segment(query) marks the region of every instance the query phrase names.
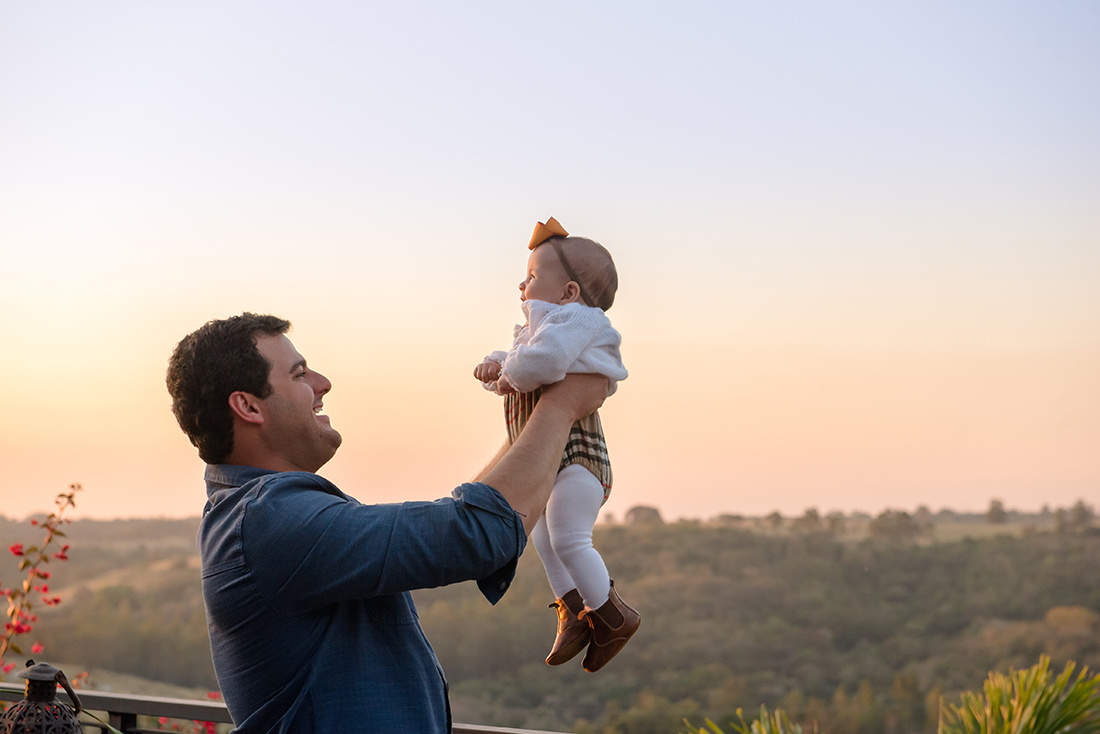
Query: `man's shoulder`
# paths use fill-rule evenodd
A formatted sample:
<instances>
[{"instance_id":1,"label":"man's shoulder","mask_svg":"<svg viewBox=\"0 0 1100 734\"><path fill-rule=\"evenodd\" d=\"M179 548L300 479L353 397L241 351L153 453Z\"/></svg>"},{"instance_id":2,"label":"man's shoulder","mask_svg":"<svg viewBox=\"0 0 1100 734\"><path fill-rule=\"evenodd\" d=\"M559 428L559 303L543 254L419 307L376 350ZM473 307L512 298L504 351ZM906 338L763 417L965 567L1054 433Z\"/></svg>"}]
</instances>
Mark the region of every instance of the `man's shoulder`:
<instances>
[{"instance_id":1,"label":"man's shoulder","mask_svg":"<svg viewBox=\"0 0 1100 734\"><path fill-rule=\"evenodd\" d=\"M300 506L302 503L326 505L349 502L358 504L354 499L346 495L332 482L315 473L300 471L278 472L265 475L254 480L256 491L249 505L253 508L269 505L285 505L288 501Z\"/></svg>"}]
</instances>

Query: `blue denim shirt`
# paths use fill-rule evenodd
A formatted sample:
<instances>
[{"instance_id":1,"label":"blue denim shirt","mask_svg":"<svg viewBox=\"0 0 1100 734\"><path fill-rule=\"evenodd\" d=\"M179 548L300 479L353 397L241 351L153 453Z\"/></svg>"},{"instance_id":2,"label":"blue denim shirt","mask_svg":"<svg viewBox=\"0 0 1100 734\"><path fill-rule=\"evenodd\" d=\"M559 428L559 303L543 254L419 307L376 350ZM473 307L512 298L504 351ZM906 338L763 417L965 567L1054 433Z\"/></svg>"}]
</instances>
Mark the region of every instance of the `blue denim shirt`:
<instances>
[{"instance_id":1,"label":"blue denim shirt","mask_svg":"<svg viewBox=\"0 0 1100 734\"><path fill-rule=\"evenodd\" d=\"M446 500L364 506L318 475L304 472L272 472L245 466L212 465L205 470L208 496L198 538L202 559L202 581L214 665L224 699L239 733L278 732L311 733L404 731L431 734L451 731L446 679L421 628L409 591L475 579L489 602L496 603L508 588L526 540L520 519L498 492L483 484L463 484Z\"/></svg>"}]
</instances>

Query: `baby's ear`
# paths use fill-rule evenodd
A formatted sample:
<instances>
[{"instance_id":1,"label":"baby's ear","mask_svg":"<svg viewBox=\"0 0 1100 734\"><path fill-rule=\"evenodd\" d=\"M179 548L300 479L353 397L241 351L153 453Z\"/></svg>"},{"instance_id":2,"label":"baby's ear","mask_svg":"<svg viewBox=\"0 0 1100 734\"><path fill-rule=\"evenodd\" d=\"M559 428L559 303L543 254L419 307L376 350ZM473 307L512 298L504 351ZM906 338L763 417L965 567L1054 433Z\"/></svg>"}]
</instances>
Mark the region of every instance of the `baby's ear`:
<instances>
[{"instance_id":1,"label":"baby's ear","mask_svg":"<svg viewBox=\"0 0 1100 734\"><path fill-rule=\"evenodd\" d=\"M566 285L563 291L563 296L559 305L563 305L580 300L581 292L580 286L574 281L569 281Z\"/></svg>"}]
</instances>

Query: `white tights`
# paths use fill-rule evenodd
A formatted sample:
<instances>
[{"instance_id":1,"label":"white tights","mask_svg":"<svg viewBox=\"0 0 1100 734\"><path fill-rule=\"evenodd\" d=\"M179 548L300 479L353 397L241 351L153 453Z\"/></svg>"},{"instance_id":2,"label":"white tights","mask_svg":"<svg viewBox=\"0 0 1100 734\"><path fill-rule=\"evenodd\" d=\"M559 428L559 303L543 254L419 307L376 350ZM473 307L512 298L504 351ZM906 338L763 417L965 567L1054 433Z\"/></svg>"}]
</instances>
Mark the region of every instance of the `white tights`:
<instances>
[{"instance_id":1,"label":"white tights","mask_svg":"<svg viewBox=\"0 0 1100 734\"><path fill-rule=\"evenodd\" d=\"M544 566L552 590L559 599L576 587L588 608L597 609L608 600L610 587L609 575L603 560L592 544L592 531L604 498L604 490L598 479L582 465L570 465L561 470L557 475L552 493L545 510L532 532L531 538Z\"/></svg>"}]
</instances>

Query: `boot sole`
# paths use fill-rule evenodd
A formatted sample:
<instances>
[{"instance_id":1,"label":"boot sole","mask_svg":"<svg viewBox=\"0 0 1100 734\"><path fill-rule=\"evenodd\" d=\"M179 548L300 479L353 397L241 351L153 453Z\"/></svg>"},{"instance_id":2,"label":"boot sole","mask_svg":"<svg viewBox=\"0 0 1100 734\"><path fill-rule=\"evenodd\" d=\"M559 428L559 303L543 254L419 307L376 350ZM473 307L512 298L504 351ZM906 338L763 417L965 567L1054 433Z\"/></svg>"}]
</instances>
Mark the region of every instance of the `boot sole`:
<instances>
[{"instance_id":1,"label":"boot sole","mask_svg":"<svg viewBox=\"0 0 1100 734\"><path fill-rule=\"evenodd\" d=\"M553 653L546 658L546 664L553 666L560 665L572 659L587 647L591 640L591 634L579 636L576 640L555 653Z\"/></svg>"},{"instance_id":2,"label":"boot sole","mask_svg":"<svg viewBox=\"0 0 1100 734\"><path fill-rule=\"evenodd\" d=\"M591 668L585 665L583 669L587 672L593 673L599 671L611 661L622 649L637 631L640 626L640 619L638 624L625 638L621 638L621 642L617 640L617 649L599 666Z\"/></svg>"}]
</instances>

